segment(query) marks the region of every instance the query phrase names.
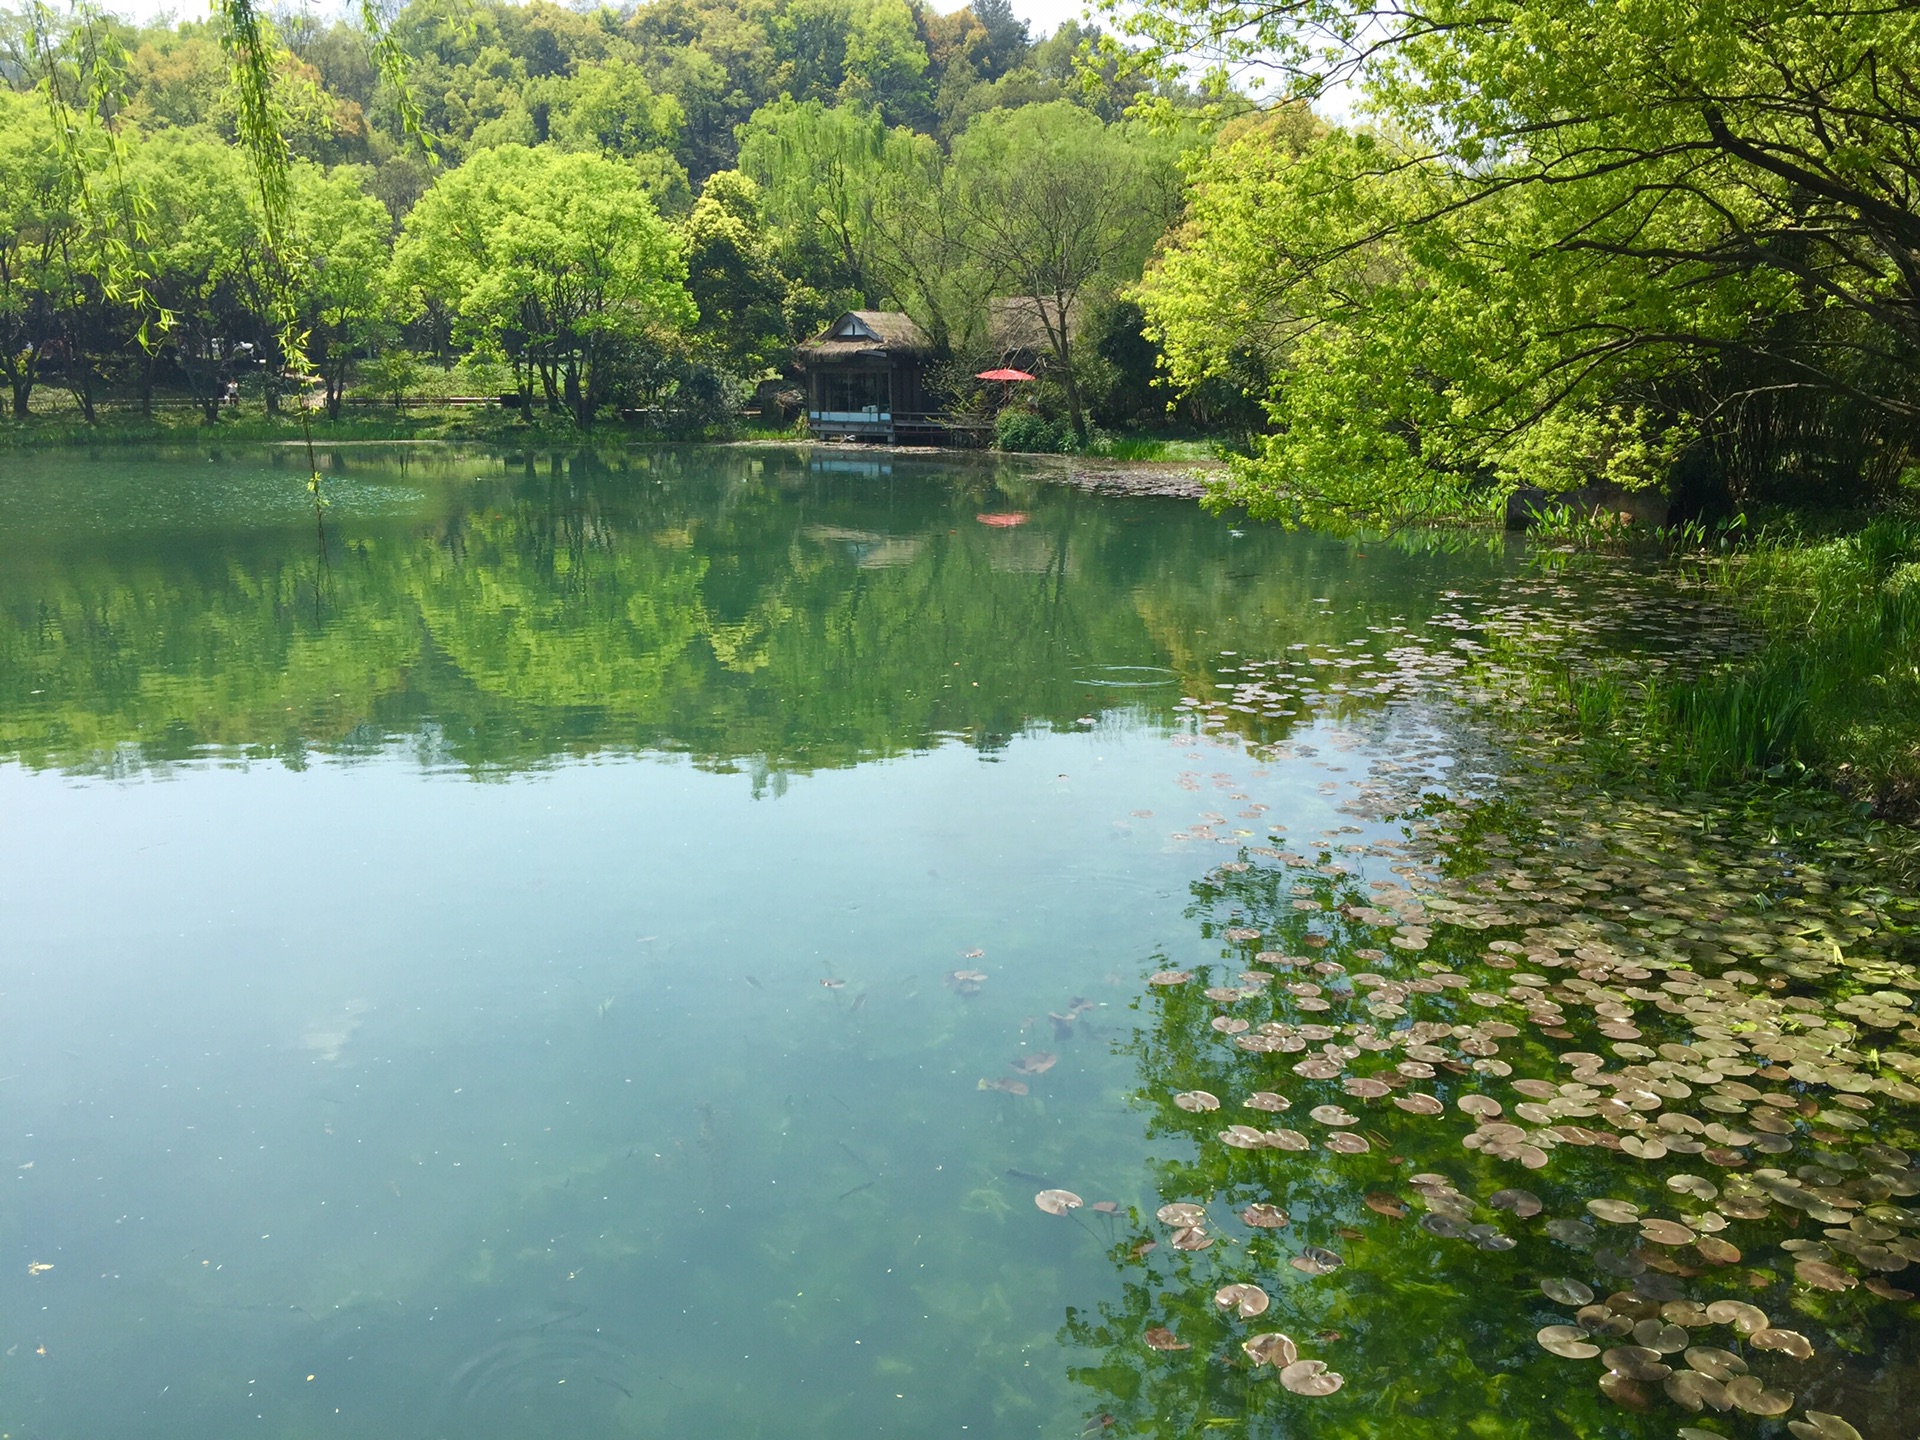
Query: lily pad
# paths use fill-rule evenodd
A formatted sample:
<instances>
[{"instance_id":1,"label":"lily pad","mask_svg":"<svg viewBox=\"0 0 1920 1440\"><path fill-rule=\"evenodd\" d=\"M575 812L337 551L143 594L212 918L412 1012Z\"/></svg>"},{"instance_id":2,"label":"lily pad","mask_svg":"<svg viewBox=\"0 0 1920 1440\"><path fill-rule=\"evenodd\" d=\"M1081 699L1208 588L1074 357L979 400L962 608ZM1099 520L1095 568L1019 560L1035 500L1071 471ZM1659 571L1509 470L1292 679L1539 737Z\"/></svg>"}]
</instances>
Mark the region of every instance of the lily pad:
<instances>
[{"instance_id":1,"label":"lily pad","mask_svg":"<svg viewBox=\"0 0 1920 1440\"><path fill-rule=\"evenodd\" d=\"M1257 1228L1283 1228L1290 1223L1288 1215L1278 1206L1265 1202L1255 1202L1240 1214L1244 1223Z\"/></svg>"},{"instance_id":2,"label":"lily pad","mask_svg":"<svg viewBox=\"0 0 1920 1440\"><path fill-rule=\"evenodd\" d=\"M1811 1342L1800 1332L1783 1329L1767 1328L1752 1333L1747 1339L1754 1348L1782 1353L1796 1360L1803 1361L1810 1359L1814 1352Z\"/></svg>"},{"instance_id":3,"label":"lily pad","mask_svg":"<svg viewBox=\"0 0 1920 1440\"><path fill-rule=\"evenodd\" d=\"M1663 1387L1669 1398L1686 1410L1697 1413L1706 1406L1720 1412L1729 1409L1732 1404L1721 1381L1696 1370L1675 1370L1664 1379Z\"/></svg>"},{"instance_id":4,"label":"lily pad","mask_svg":"<svg viewBox=\"0 0 1920 1440\"><path fill-rule=\"evenodd\" d=\"M1492 1193L1487 1202L1492 1208L1510 1213L1521 1219L1528 1219L1540 1213L1544 1207L1540 1199L1529 1191L1518 1189L1502 1189Z\"/></svg>"},{"instance_id":5,"label":"lily pad","mask_svg":"<svg viewBox=\"0 0 1920 1440\"><path fill-rule=\"evenodd\" d=\"M1070 1191L1062 1189L1050 1189L1039 1192L1035 1197L1035 1204L1044 1212L1054 1215L1063 1215L1073 1209L1081 1207L1085 1203L1080 1196Z\"/></svg>"},{"instance_id":6,"label":"lily pad","mask_svg":"<svg viewBox=\"0 0 1920 1440\"><path fill-rule=\"evenodd\" d=\"M1795 1265L1795 1276L1799 1281L1816 1289L1839 1292L1853 1288L1858 1283L1854 1276L1827 1262L1815 1260L1803 1260Z\"/></svg>"},{"instance_id":7,"label":"lily pad","mask_svg":"<svg viewBox=\"0 0 1920 1440\"><path fill-rule=\"evenodd\" d=\"M1189 1202L1171 1202L1160 1207L1156 1213L1156 1218L1163 1223L1178 1228L1182 1228L1203 1225L1207 1214L1202 1206Z\"/></svg>"},{"instance_id":8,"label":"lily pad","mask_svg":"<svg viewBox=\"0 0 1920 1440\"><path fill-rule=\"evenodd\" d=\"M1298 1358L1295 1342L1286 1334L1278 1332L1268 1332L1251 1337L1242 1344L1243 1351L1257 1364L1268 1364L1281 1368L1291 1364Z\"/></svg>"},{"instance_id":9,"label":"lily pad","mask_svg":"<svg viewBox=\"0 0 1920 1440\"><path fill-rule=\"evenodd\" d=\"M1756 1306L1741 1301L1723 1300L1708 1304L1706 1313L1711 1323L1729 1325L1739 1334L1746 1336L1769 1327L1770 1321L1765 1311Z\"/></svg>"},{"instance_id":10,"label":"lily pad","mask_svg":"<svg viewBox=\"0 0 1920 1440\"><path fill-rule=\"evenodd\" d=\"M1756 1376L1743 1375L1726 1382L1726 1395L1739 1409L1758 1416L1778 1416L1786 1413L1792 1408L1793 1396L1791 1392L1776 1391L1764 1386Z\"/></svg>"},{"instance_id":11,"label":"lily pad","mask_svg":"<svg viewBox=\"0 0 1920 1440\"><path fill-rule=\"evenodd\" d=\"M1180 1341L1173 1331L1165 1327L1152 1327L1144 1332L1143 1339L1150 1348L1161 1351L1183 1351L1191 1348L1190 1344Z\"/></svg>"},{"instance_id":12,"label":"lily pad","mask_svg":"<svg viewBox=\"0 0 1920 1440\"><path fill-rule=\"evenodd\" d=\"M1309 1245L1304 1248L1301 1254L1290 1258L1289 1265L1303 1273L1316 1276L1330 1273L1343 1265L1344 1261L1339 1255L1323 1248Z\"/></svg>"},{"instance_id":13,"label":"lily pad","mask_svg":"<svg viewBox=\"0 0 1920 1440\"><path fill-rule=\"evenodd\" d=\"M1590 1287L1575 1279L1560 1277L1547 1277L1539 1281L1539 1288L1546 1297L1560 1304L1578 1307L1593 1303L1594 1293Z\"/></svg>"},{"instance_id":14,"label":"lily pad","mask_svg":"<svg viewBox=\"0 0 1920 1440\"><path fill-rule=\"evenodd\" d=\"M1863 1440L1860 1432L1848 1422L1837 1415L1809 1410L1805 1412L1805 1421L1788 1421L1788 1428L1798 1440Z\"/></svg>"},{"instance_id":15,"label":"lily pad","mask_svg":"<svg viewBox=\"0 0 1920 1440\"><path fill-rule=\"evenodd\" d=\"M1636 1224L1640 1218L1639 1207L1631 1202L1610 1198L1598 1198L1587 1201L1586 1209L1601 1221L1617 1224Z\"/></svg>"},{"instance_id":16,"label":"lily pad","mask_svg":"<svg viewBox=\"0 0 1920 1440\"><path fill-rule=\"evenodd\" d=\"M1192 1090L1177 1093L1173 1098L1175 1106L1190 1112L1205 1112L1219 1109L1221 1101L1212 1093L1202 1090Z\"/></svg>"},{"instance_id":17,"label":"lily pad","mask_svg":"<svg viewBox=\"0 0 1920 1440\"><path fill-rule=\"evenodd\" d=\"M1269 1308L1270 1298L1259 1286L1243 1282L1224 1286L1214 1294L1214 1302L1221 1310L1232 1310L1243 1319L1253 1318L1263 1313Z\"/></svg>"},{"instance_id":18,"label":"lily pad","mask_svg":"<svg viewBox=\"0 0 1920 1440\"><path fill-rule=\"evenodd\" d=\"M1344 1378L1339 1374L1328 1370L1324 1362L1317 1360L1298 1360L1280 1369L1280 1382L1288 1391L1305 1396L1321 1397L1333 1394L1344 1386Z\"/></svg>"},{"instance_id":19,"label":"lily pad","mask_svg":"<svg viewBox=\"0 0 1920 1440\"><path fill-rule=\"evenodd\" d=\"M1748 1373L1746 1362L1739 1356L1729 1351L1714 1347L1695 1346L1685 1350L1683 1357L1689 1367L1694 1370L1723 1382L1736 1376Z\"/></svg>"}]
</instances>

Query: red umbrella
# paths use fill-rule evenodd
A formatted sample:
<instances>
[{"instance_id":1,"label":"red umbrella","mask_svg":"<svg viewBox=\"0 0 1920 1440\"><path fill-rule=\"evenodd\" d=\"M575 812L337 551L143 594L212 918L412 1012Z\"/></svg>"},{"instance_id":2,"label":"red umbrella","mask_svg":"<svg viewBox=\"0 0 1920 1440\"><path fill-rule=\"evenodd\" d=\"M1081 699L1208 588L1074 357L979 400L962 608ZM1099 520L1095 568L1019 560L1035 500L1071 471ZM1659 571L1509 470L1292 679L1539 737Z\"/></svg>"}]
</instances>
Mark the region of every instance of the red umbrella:
<instances>
[{"instance_id":1,"label":"red umbrella","mask_svg":"<svg viewBox=\"0 0 1920 1440\"><path fill-rule=\"evenodd\" d=\"M977 373L976 378L984 380L1008 382L1034 381L1037 377L1024 371L1008 368L1002 368Z\"/></svg>"}]
</instances>

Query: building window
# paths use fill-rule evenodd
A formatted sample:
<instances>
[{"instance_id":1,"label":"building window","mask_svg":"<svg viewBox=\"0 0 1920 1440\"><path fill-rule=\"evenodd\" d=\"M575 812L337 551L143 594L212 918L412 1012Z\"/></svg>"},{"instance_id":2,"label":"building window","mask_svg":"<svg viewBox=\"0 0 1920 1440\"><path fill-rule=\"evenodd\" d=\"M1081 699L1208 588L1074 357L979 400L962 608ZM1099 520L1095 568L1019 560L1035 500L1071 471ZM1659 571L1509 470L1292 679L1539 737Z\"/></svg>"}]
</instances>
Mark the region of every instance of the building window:
<instances>
[{"instance_id":1,"label":"building window","mask_svg":"<svg viewBox=\"0 0 1920 1440\"><path fill-rule=\"evenodd\" d=\"M891 413L891 373L883 370L862 370L858 371L825 371L820 374L819 409L829 412L858 412Z\"/></svg>"}]
</instances>

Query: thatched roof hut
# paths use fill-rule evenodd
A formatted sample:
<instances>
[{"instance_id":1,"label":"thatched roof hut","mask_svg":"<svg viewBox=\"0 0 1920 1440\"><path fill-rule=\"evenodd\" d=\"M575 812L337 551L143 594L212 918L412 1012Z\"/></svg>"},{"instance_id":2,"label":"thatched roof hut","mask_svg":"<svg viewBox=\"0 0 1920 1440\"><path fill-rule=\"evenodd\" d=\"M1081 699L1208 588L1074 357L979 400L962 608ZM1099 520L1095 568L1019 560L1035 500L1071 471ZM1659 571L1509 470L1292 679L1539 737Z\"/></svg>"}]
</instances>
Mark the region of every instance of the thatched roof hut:
<instances>
[{"instance_id":1,"label":"thatched roof hut","mask_svg":"<svg viewBox=\"0 0 1920 1440\"><path fill-rule=\"evenodd\" d=\"M928 423L922 375L933 346L923 330L904 312L860 310L844 313L818 337L798 347L798 359L805 378L809 430L823 437L897 441L902 430L923 430Z\"/></svg>"}]
</instances>

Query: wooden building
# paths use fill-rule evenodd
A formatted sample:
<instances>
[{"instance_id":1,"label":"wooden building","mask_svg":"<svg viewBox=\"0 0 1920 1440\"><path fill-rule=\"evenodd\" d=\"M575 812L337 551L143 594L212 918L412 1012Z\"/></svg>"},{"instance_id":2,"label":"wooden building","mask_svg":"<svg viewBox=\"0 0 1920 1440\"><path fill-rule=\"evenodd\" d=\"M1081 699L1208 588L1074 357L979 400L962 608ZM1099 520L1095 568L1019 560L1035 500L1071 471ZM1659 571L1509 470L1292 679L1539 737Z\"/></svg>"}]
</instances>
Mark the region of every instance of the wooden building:
<instances>
[{"instance_id":1,"label":"wooden building","mask_svg":"<svg viewBox=\"0 0 1920 1440\"><path fill-rule=\"evenodd\" d=\"M818 437L896 442L902 439L936 438L941 434L925 398L923 375L932 348L927 336L907 314L893 311L851 311L840 316L822 335L797 347L804 380L809 430Z\"/></svg>"}]
</instances>

